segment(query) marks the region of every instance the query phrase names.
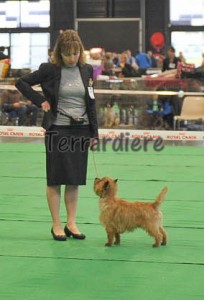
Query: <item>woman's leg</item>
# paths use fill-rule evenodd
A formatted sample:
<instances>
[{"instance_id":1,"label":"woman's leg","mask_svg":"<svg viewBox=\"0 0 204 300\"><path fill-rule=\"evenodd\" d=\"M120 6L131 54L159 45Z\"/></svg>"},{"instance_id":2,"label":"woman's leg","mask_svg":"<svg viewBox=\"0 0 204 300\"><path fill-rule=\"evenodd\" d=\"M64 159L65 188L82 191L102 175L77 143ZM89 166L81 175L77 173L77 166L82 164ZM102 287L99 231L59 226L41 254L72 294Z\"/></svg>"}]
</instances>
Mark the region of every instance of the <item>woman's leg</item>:
<instances>
[{"instance_id":1,"label":"woman's leg","mask_svg":"<svg viewBox=\"0 0 204 300\"><path fill-rule=\"evenodd\" d=\"M77 227L76 222L76 215L78 200L78 190L79 190L78 186L74 185L69 185L65 186L65 204L67 212L67 228L75 234L80 234L80 232Z\"/></svg>"},{"instance_id":2,"label":"woman's leg","mask_svg":"<svg viewBox=\"0 0 204 300\"><path fill-rule=\"evenodd\" d=\"M53 230L56 235L64 235L64 231L61 223L60 216L60 206L61 190L61 186L59 185L55 186L47 186L47 199L49 208L51 213L53 224Z\"/></svg>"}]
</instances>

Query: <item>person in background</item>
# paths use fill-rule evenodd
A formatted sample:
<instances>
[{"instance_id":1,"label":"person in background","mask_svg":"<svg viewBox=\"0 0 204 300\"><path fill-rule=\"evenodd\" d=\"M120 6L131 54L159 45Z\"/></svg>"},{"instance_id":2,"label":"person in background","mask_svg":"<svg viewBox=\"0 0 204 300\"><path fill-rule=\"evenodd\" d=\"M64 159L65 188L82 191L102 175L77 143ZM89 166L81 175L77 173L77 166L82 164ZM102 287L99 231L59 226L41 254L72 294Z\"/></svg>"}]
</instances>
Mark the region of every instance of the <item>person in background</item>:
<instances>
[{"instance_id":1,"label":"person in background","mask_svg":"<svg viewBox=\"0 0 204 300\"><path fill-rule=\"evenodd\" d=\"M1 102L2 110L7 113L11 113L14 117L15 116L19 118L18 126L23 126L27 125L28 117L30 121L29 124L31 126L36 126L37 121L38 107L33 104L29 101L24 99L21 93L20 93L16 90L4 90L2 94L1 95Z\"/></svg>"},{"instance_id":2,"label":"person in background","mask_svg":"<svg viewBox=\"0 0 204 300\"><path fill-rule=\"evenodd\" d=\"M157 125L162 125L162 127L166 129L170 129L173 128L173 110L171 101L171 97L167 96L163 96L153 95L152 99L148 99L147 104L147 109L146 111L150 117L149 121L149 125L152 125L153 127Z\"/></svg>"},{"instance_id":3,"label":"person in background","mask_svg":"<svg viewBox=\"0 0 204 300\"><path fill-rule=\"evenodd\" d=\"M138 76L137 71L126 61L128 61L128 57L126 53L124 52L123 52L120 57L120 62L119 67L121 68L121 72L120 77L134 77Z\"/></svg>"},{"instance_id":4,"label":"person in background","mask_svg":"<svg viewBox=\"0 0 204 300\"><path fill-rule=\"evenodd\" d=\"M180 51L179 54L178 58L179 58L182 63L186 63L186 60L183 54L184 53Z\"/></svg>"},{"instance_id":5,"label":"person in background","mask_svg":"<svg viewBox=\"0 0 204 300\"><path fill-rule=\"evenodd\" d=\"M177 65L180 60L179 58L175 56L175 48L171 46L168 50L167 52L167 56L163 61L163 65L162 70L163 72L167 70L172 70L177 68Z\"/></svg>"},{"instance_id":6,"label":"person in background","mask_svg":"<svg viewBox=\"0 0 204 300\"><path fill-rule=\"evenodd\" d=\"M140 52L136 55L135 60L136 58L136 62L140 69L147 69L151 67L151 62L149 58L145 52Z\"/></svg>"},{"instance_id":7,"label":"person in background","mask_svg":"<svg viewBox=\"0 0 204 300\"><path fill-rule=\"evenodd\" d=\"M121 56L117 53L113 52L112 54L112 58L114 65L114 67L118 67L119 63L119 59L120 61L119 56Z\"/></svg>"},{"instance_id":8,"label":"person in background","mask_svg":"<svg viewBox=\"0 0 204 300\"><path fill-rule=\"evenodd\" d=\"M127 50L123 53L126 53L128 58L127 59L127 64L129 64L136 70L140 69L139 68L139 66L137 64L135 59L132 55L131 51L129 50Z\"/></svg>"},{"instance_id":9,"label":"person in background","mask_svg":"<svg viewBox=\"0 0 204 300\"><path fill-rule=\"evenodd\" d=\"M102 73L102 68L103 70L102 63L102 62L104 54L104 50L101 48L94 48L96 47L89 49L89 55L88 62L93 68L93 80L97 80L98 76L100 76Z\"/></svg>"},{"instance_id":10,"label":"person in background","mask_svg":"<svg viewBox=\"0 0 204 300\"><path fill-rule=\"evenodd\" d=\"M103 60L103 66L102 75L113 76L115 75L113 71L114 65L112 58L112 53L110 52L106 52Z\"/></svg>"},{"instance_id":11,"label":"person in background","mask_svg":"<svg viewBox=\"0 0 204 300\"><path fill-rule=\"evenodd\" d=\"M16 82L16 86L24 96L40 107L44 112L43 124L42 125L45 129L46 164L47 186L46 192L48 204L52 219L51 233L54 240L60 241L64 241L69 237L80 240L85 239L85 235L80 232L76 223L76 216L78 200L79 185L85 185L86 181L89 145L92 148L98 137L98 130L95 100L93 88L93 67L85 63L85 58L84 47L81 40L76 31L72 30L64 30L58 37L54 50L52 63L45 63L41 64L38 70L22 77ZM60 216L61 189L61 185L65 186L64 193L64 198L67 215L66 226L63 228ZM43 94L36 91L31 87L39 83L43 89Z\"/></svg>"},{"instance_id":12,"label":"person in background","mask_svg":"<svg viewBox=\"0 0 204 300\"><path fill-rule=\"evenodd\" d=\"M0 46L0 60L1 60L9 58L5 53L4 55L5 47L1 46Z\"/></svg>"},{"instance_id":13,"label":"person in background","mask_svg":"<svg viewBox=\"0 0 204 300\"><path fill-rule=\"evenodd\" d=\"M147 56L150 62L150 67L153 68L157 68L158 67L158 63L155 57L154 56L152 51L150 50L147 51Z\"/></svg>"}]
</instances>

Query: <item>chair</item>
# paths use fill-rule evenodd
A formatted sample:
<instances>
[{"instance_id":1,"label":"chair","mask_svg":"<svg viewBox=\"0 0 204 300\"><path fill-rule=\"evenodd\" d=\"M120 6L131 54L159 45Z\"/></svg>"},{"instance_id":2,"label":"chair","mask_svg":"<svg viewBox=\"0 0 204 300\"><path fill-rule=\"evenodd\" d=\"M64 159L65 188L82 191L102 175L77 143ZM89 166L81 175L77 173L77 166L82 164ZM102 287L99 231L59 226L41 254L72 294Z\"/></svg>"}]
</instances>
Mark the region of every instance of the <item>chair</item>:
<instances>
[{"instance_id":1,"label":"chair","mask_svg":"<svg viewBox=\"0 0 204 300\"><path fill-rule=\"evenodd\" d=\"M202 126L204 130L204 97L196 96L188 96L184 98L184 99L181 111L181 113L178 117L178 115L174 116L174 130L176 129L176 125L178 124L178 128L180 128L180 121L191 121L202 120Z\"/></svg>"}]
</instances>

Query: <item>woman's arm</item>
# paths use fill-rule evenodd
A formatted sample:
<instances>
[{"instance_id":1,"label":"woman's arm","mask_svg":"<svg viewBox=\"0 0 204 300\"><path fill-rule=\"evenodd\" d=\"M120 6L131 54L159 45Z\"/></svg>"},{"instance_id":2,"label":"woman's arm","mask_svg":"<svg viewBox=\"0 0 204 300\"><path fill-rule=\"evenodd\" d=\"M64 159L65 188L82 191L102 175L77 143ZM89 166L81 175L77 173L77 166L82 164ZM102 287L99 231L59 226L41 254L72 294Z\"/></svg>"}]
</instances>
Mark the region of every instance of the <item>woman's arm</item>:
<instances>
[{"instance_id":1,"label":"woman's arm","mask_svg":"<svg viewBox=\"0 0 204 300\"><path fill-rule=\"evenodd\" d=\"M43 102L47 102L45 98L40 92L36 91L31 87L37 85L38 85L44 82L45 82L49 75L52 70L50 64L44 63L45 64L41 64L38 70L28 74L24 76L17 80L16 84L16 88L28 99L32 101L33 103L39 107L41 107Z\"/></svg>"}]
</instances>

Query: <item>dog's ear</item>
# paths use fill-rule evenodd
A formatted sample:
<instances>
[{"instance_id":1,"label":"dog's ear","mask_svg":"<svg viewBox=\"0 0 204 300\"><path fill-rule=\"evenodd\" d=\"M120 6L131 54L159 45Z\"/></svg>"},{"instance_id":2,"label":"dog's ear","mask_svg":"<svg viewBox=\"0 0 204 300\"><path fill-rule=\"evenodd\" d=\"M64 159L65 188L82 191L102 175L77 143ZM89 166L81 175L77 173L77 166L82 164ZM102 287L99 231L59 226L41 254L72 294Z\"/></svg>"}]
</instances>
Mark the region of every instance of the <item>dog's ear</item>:
<instances>
[{"instance_id":1,"label":"dog's ear","mask_svg":"<svg viewBox=\"0 0 204 300\"><path fill-rule=\"evenodd\" d=\"M118 179L115 179L114 182L117 183Z\"/></svg>"},{"instance_id":2,"label":"dog's ear","mask_svg":"<svg viewBox=\"0 0 204 300\"><path fill-rule=\"evenodd\" d=\"M103 189L106 190L108 189L109 185L109 181L105 181L104 186L103 184Z\"/></svg>"}]
</instances>

